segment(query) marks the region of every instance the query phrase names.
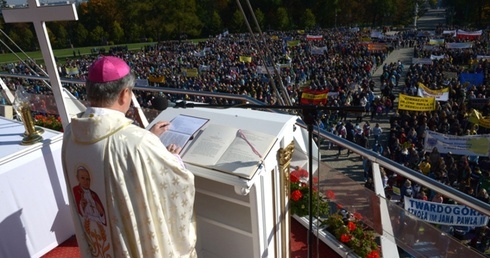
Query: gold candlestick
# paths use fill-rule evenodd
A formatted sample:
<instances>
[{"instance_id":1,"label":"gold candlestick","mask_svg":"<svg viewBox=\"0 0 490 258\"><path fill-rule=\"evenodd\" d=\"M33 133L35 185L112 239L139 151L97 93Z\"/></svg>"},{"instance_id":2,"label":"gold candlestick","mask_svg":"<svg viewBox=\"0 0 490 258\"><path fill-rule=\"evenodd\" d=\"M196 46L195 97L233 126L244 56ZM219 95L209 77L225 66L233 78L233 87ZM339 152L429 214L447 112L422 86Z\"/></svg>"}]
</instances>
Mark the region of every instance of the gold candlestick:
<instances>
[{"instance_id":1,"label":"gold candlestick","mask_svg":"<svg viewBox=\"0 0 490 258\"><path fill-rule=\"evenodd\" d=\"M43 139L41 135L44 131L42 128L37 128L34 126L34 122L32 117L30 105L29 98L27 94L24 90L22 86L18 86L15 94L14 107L18 113L20 113L25 130L24 137L20 145L30 145L42 141Z\"/></svg>"},{"instance_id":2,"label":"gold candlestick","mask_svg":"<svg viewBox=\"0 0 490 258\"><path fill-rule=\"evenodd\" d=\"M35 143L43 141L43 137L40 135L45 131L41 128L35 128L34 123L29 105L26 105L21 108L21 114L23 122L25 129L24 137L21 143L23 145L30 145Z\"/></svg>"}]
</instances>

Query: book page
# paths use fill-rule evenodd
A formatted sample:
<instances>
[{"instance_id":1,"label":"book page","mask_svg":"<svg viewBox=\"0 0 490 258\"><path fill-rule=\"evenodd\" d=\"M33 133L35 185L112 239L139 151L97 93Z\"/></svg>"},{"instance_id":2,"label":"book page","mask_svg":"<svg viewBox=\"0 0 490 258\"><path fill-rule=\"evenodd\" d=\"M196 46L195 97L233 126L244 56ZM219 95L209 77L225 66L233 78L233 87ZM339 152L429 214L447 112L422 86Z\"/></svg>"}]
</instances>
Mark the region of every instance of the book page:
<instances>
[{"instance_id":1,"label":"book page","mask_svg":"<svg viewBox=\"0 0 490 258\"><path fill-rule=\"evenodd\" d=\"M255 131L247 130L241 130L241 135L237 132L235 139L218 161L215 167L217 169L237 174L243 177L250 178L255 172L263 159L268 153L273 144L275 143L276 137L271 135Z\"/></svg>"},{"instance_id":2,"label":"book page","mask_svg":"<svg viewBox=\"0 0 490 258\"><path fill-rule=\"evenodd\" d=\"M213 124L209 124L185 153L182 158L184 162L192 163L197 165L210 167L216 164L216 163L227 149L236 136L237 128Z\"/></svg>"},{"instance_id":3,"label":"book page","mask_svg":"<svg viewBox=\"0 0 490 258\"><path fill-rule=\"evenodd\" d=\"M184 147L194 134L205 124L209 121L209 119L190 116L184 115L179 115L170 121L169 130L161 135L160 139L165 147L171 144L175 144L180 147Z\"/></svg>"}]
</instances>

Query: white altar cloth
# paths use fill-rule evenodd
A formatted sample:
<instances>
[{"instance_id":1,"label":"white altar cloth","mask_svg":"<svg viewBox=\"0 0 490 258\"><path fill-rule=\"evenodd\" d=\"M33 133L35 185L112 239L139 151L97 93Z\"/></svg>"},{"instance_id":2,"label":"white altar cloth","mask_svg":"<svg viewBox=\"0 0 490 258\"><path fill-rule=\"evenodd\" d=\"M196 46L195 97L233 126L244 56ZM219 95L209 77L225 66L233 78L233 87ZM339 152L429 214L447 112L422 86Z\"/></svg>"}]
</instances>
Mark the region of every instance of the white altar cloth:
<instances>
[{"instance_id":1,"label":"white altar cloth","mask_svg":"<svg viewBox=\"0 0 490 258\"><path fill-rule=\"evenodd\" d=\"M0 257L40 257L67 239L75 233L68 206L68 202L61 162L62 133L46 129L43 135L43 141L29 146L20 145L25 129L22 123L0 117Z\"/></svg>"}]
</instances>

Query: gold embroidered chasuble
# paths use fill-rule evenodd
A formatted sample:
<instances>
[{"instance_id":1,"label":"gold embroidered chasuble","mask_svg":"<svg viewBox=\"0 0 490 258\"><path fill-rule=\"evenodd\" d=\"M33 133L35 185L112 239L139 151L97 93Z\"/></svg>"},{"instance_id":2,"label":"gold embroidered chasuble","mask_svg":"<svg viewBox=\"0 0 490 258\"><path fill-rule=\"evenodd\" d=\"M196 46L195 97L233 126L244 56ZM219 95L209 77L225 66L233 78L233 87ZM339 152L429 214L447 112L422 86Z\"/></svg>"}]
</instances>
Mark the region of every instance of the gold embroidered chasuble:
<instances>
[{"instance_id":1,"label":"gold embroidered chasuble","mask_svg":"<svg viewBox=\"0 0 490 258\"><path fill-rule=\"evenodd\" d=\"M156 135L135 125L120 112L108 109L90 108L80 117L73 118L64 135L62 158L68 194L78 242L82 257L195 257L196 231L193 210L195 191L193 174L182 166L179 158L168 151Z\"/></svg>"}]
</instances>

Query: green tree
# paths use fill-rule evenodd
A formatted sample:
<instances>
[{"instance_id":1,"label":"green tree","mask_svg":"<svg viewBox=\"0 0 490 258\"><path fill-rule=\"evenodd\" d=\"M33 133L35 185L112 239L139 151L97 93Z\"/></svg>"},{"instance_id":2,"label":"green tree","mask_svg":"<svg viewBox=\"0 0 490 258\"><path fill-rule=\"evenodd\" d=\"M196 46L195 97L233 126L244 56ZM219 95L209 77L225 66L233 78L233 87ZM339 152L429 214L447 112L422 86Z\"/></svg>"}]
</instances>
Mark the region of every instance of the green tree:
<instances>
[{"instance_id":1,"label":"green tree","mask_svg":"<svg viewBox=\"0 0 490 258\"><path fill-rule=\"evenodd\" d=\"M302 19L302 24L306 29L310 29L315 27L316 23L316 18L311 9L306 9Z\"/></svg>"},{"instance_id":2,"label":"green tree","mask_svg":"<svg viewBox=\"0 0 490 258\"><path fill-rule=\"evenodd\" d=\"M113 23L112 30L112 34L111 38L116 44L123 43L124 35L124 31L119 23L120 22L114 21Z\"/></svg>"},{"instance_id":3,"label":"green tree","mask_svg":"<svg viewBox=\"0 0 490 258\"><path fill-rule=\"evenodd\" d=\"M139 25L135 23L136 24L132 24L126 34L127 34L129 41L130 42L140 42L141 38L144 37L144 31L142 27L142 26Z\"/></svg>"},{"instance_id":4,"label":"green tree","mask_svg":"<svg viewBox=\"0 0 490 258\"><path fill-rule=\"evenodd\" d=\"M210 28L209 32L214 35L221 33L223 29L222 20L218 12L216 11L214 11L211 19Z\"/></svg>"},{"instance_id":5,"label":"green tree","mask_svg":"<svg viewBox=\"0 0 490 258\"><path fill-rule=\"evenodd\" d=\"M31 29L29 24L17 24L15 30L11 30L11 33L13 33L13 37L9 35L16 44L24 51L30 51L34 50L36 45L37 45L37 41L35 36ZM12 48L18 51L16 47ZM12 38L14 37L19 37L16 39Z\"/></svg>"},{"instance_id":6,"label":"green tree","mask_svg":"<svg viewBox=\"0 0 490 258\"><path fill-rule=\"evenodd\" d=\"M53 48L64 48L68 47L68 32L66 29L66 25L62 22L54 22L48 25L51 25L48 27L52 33L51 44Z\"/></svg>"},{"instance_id":7,"label":"green tree","mask_svg":"<svg viewBox=\"0 0 490 258\"><path fill-rule=\"evenodd\" d=\"M290 22L288 14L286 9L282 7L279 7L277 10L277 15L276 13L277 20L277 24L276 25L277 29L281 30L285 30L289 29Z\"/></svg>"},{"instance_id":8,"label":"green tree","mask_svg":"<svg viewBox=\"0 0 490 258\"><path fill-rule=\"evenodd\" d=\"M92 44L95 45L105 45L108 37L107 38L107 34L101 26L96 26L94 30L90 33L91 38L90 39Z\"/></svg>"},{"instance_id":9,"label":"green tree","mask_svg":"<svg viewBox=\"0 0 490 258\"><path fill-rule=\"evenodd\" d=\"M74 37L74 41L73 43L77 46L86 46L88 39L89 33L88 31L82 23L78 23L76 26L75 34Z\"/></svg>"},{"instance_id":10,"label":"green tree","mask_svg":"<svg viewBox=\"0 0 490 258\"><path fill-rule=\"evenodd\" d=\"M265 21L265 15L262 11L262 10L258 8L255 10L255 14L257 21L257 22L259 25L262 31L263 29L264 31Z\"/></svg>"},{"instance_id":11,"label":"green tree","mask_svg":"<svg viewBox=\"0 0 490 258\"><path fill-rule=\"evenodd\" d=\"M232 32L243 32L244 26L245 24L244 19L241 12L238 10L236 10L233 14L233 18L231 24L231 28Z\"/></svg>"}]
</instances>

